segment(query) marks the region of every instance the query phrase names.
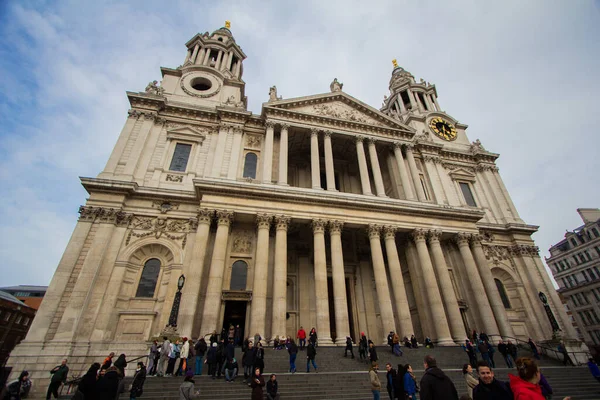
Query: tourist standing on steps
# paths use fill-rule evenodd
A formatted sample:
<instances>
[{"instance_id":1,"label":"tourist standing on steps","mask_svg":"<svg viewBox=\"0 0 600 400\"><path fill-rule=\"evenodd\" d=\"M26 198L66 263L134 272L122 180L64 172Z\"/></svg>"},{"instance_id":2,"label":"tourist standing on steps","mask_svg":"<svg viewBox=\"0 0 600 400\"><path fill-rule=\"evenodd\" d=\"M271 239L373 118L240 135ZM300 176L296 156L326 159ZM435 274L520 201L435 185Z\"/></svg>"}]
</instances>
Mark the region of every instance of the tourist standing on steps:
<instances>
[{"instance_id":1,"label":"tourist standing on steps","mask_svg":"<svg viewBox=\"0 0 600 400\"><path fill-rule=\"evenodd\" d=\"M475 378L472 373L473 369L471 365L469 364L464 364L462 370L463 375L467 386L467 393L472 400L473 396L473 390L479 383L478 379Z\"/></svg>"},{"instance_id":2,"label":"tourist standing on steps","mask_svg":"<svg viewBox=\"0 0 600 400\"><path fill-rule=\"evenodd\" d=\"M56 398L58 398L58 390L62 384L66 382L68 374L69 369L67 365L67 359L63 359L60 365L53 368L50 372L52 374L50 383L47 391L46 398L48 400L50 399L52 394Z\"/></svg>"},{"instance_id":3,"label":"tourist standing on steps","mask_svg":"<svg viewBox=\"0 0 600 400\"><path fill-rule=\"evenodd\" d=\"M404 397L400 397L400 393L405 393L402 389L400 384L401 380L396 370L392 368L392 364L388 363L386 365L386 387L390 400L400 399L404 400Z\"/></svg>"},{"instance_id":4,"label":"tourist standing on steps","mask_svg":"<svg viewBox=\"0 0 600 400\"><path fill-rule=\"evenodd\" d=\"M270 378L266 385L267 395L266 393L267 399L268 400L278 400L280 399L280 395L278 392L278 383L276 379L276 375L275 374L271 374Z\"/></svg>"},{"instance_id":5,"label":"tourist standing on steps","mask_svg":"<svg viewBox=\"0 0 600 400\"><path fill-rule=\"evenodd\" d=\"M120 354L116 361L115 360L114 365L117 369L122 379L125 375L125 369L127 366L126 355L122 353L123 354Z\"/></svg>"},{"instance_id":6,"label":"tourist standing on steps","mask_svg":"<svg viewBox=\"0 0 600 400\"><path fill-rule=\"evenodd\" d=\"M171 350L171 343L165 335L163 338L163 343L161 346L159 362L157 371L157 375L160 377L165 375L166 370L169 359L169 355Z\"/></svg>"},{"instance_id":7,"label":"tourist standing on steps","mask_svg":"<svg viewBox=\"0 0 600 400\"><path fill-rule=\"evenodd\" d=\"M255 357L254 368L259 368L262 376L264 368L265 367L264 360L264 350L260 341L256 344L255 351Z\"/></svg>"},{"instance_id":8,"label":"tourist standing on steps","mask_svg":"<svg viewBox=\"0 0 600 400\"><path fill-rule=\"evenodd\" d=\"M480 341L478 346L477 347L480 353L483 360L487 362L491 367L492 363L490 359L488 346L487 346L485 342L481 341Z\"/></svg>"},{"instance_id":9,"label":"tourist standing on steps","mask_svg":"<svg viewBox=\"0 0 600 400\"><path fill-rule=\"evenodd\" d=\"M508 350L508 348L507 344L502 341L504 340L500 340L498 344L498 350L502 355L508 368L513 368L514 364L511 356Z\"/></svg>"},{"instance_id":10,"label":"tourist standing on steps","mask_svg":"<svg viewBox=\"0 0 600 400\"><path fill-rule=\"evenodd\" d=\"M508 339L507 345L508 351L512 358L512 360L516 360L518 358L517 353L517 348L515 344L514 344L509 340Z\"/></svg>"},{"instance_id":11,"label":"tourist standing on steps","mask_svg":"<svg viewBox=\"0 0 600 400\"><path fill-rule=\"evenodd\" d=\"M84 400L95 400L97 396L97 388L98 372L102 366L98 363L93 363L87 372L82 378L79 383L77 390L83 394Z\"/></svg>"},{"instance_id":12,"label":"tourist standing on steps","mask_svg":"<svg viewBox=\"0 0 600 400\"><path fill-rule=\"evenodd\" d=\"M371 389L373 396L373 400L380 400L380 395L381 385L377 372L378 370L378 366L377 362L373 362L371 367L369 371L369 380L371 385Z\"/></svg>"},{"instance_id":13,"label":"tourist standing on steps","mask_svg":"<svg viewBox=\"0 0 600 400\"><path fill-rule=\"evenodd\" d=\"M400 344L400 339L398 334L394 333L392 340L393 352L396 356L402 356L403 354Z\"/></svg>"},{"instance_id":14,"label":"tourist standing on steps","mask_svg":"<svg viewBox=\"0 0 600 400\"><path fill-rule=\"evenodd\" d=\"M236 324L234 335L234 346L238 346L241 345L242 339L241 335L242 335L241 329L239 323L237 326Z\"/></svg>"},{"instance_id":15,"label":"tourist standing on steps","mask_svg":"<svg viewBox=\"0 0 600 400\"><path fill-rule=\"evenodd\" d=\"M255 360L255 352L254 347L252 342L250 341L246 350L243 357L242 363L244 367L244 383L248 383L249 386L252 378L253 372L253 367Z\"/></svg>"},{"instance_id":16,"label":"tourist standing on steps","mask_svg":"<svg viewBox=\"0 0 600 400\"><path fill-rule=\"evenodd\" d=\"M251 384L252 391L251 400L264 400L263 388L265 385L264 379L260 373L260 369L256 368L253 375L252 379Z\"/></svg>"},{"instance_id":17,"label":"tourist standing on steps","mask_svg":"<svg viewBox=\"0 0 600 400\"><path fill-rule=\"evenodd\" d=\"M497 367L495 365L494 356L495 350L492 344L487 340L486 339L485 343L488 349L488 351L490 362L491 367L493 368Z\"/></svg>"},{"instance_id":18,"label":"tourist standing on steps","mask_svg":"<svg viewBox=\"0 0 600 400\"><path fill-rule=\"evenodd\" d=\"M486 400L490 399L499 400L513 400L513 396L508 383L506 382L500 381L495 378L493 370L483 359L477 363L477 369L479 377L478 383L473 390L473 400Z\"/></svg>"},{"instance_id":19,"label":"tourist standing on steps","mask_svg":"<svg viewBox=\"0 0 600 400\"><path fill-rule=\"evenodd\" d=\"M212 377L213 381L215 378L217 362L217 343L213 343L210 348L207 352L205 363L209 364L208 365L208 374Z\"/></svg>"},{"instance_id":20,"label":"tourist standing on steps","mask_svg":"<svg viewBox=\"0 0 600 400\"><path fill-rule=\"evenodd\" d=\"M415 375L414 375L412 367L410 364L406 364L402 369L404 371L403 385L403 389L408 399L417 400L417 393L419 392L419 388L417 384ZM400 364L398 367L400 372Z\"/></svg>"},{"instance_id":21,"label":"tourist standing on steps","mask_svg":"<svg viewBox=\"0 0 600 400\"><path fill-rule=\"evenodd\" d=\"M316 329L313 327L310 332L309 338L309 342L311 342L315 348L317 345L318 339Z\"/></svg>"},{"instance_id":22,"label":"tourist standing on steps","mask_svg":"<svg viewBox=\"0 0 600 400\"><path fill-rule=\"evenodd\" d=\"M393 345L393 340L394 332L392 331L391 330L387 337L387 341L388 345L389 346L392 353L394 352Z\"/></svg>"},{"instance_id":23,"label":"tourist standing on steps","mask_svg":"<svg viewBox=\"0 0 600 400\"><path fill-rule=\"evenodd\" d=\"M104 359L102 366L100 367L105 370L112 366L112 360L116 353L112 352Z\"/></svg>"},{"instance_id":24,"label":"tourist standing on steps","mask_svg":"<svg viewBox=\"0 0 600 400\"><path fill-rule=\"evenodd\" d=\"M195 356L196 360L195 367L195 375L202 375L203 365L203 358L206 353L207 349L207 345L205 339L202 337L198 339L198 340L194 347L195 349Z\"/></svg>"},{"instance_id":25,"label":"tourist standing on steps","mask_svg":"<svg viewBox=\"0 0 600 400\"><path fill-rule=\"evenodd\" d=\"M414 334L412 335L411 336L411 347L416 349L417 347L418 349L418 342Z\"/></svg>"},{"instance_id":26,"label":"tourist standing on steps","mask_svg":"<svg viewBox=\"0 0 600 400\"><path fill-rule=\"evenodd\" d=\"M293 339L290 339L290 342L288 346L289 359L290 367L289 372L294 373L296 372L296 367L295 363L298 351L298 348Z\"/></svg>"},{"instance_id":27,"label":"tourist standing on steps","mask_svg":"<svg viewBox=\"0 0 600 400\"><path fill-rule=\"evenodd\" d=\"M209 338L210 345L212 348L213 343L218 343L218 336L215 329L213 331Z\"/></svg>"},{"instance_id":28,"label":"tourist standing on steps","mask_svg":"<svg viewBox=\"0 0 600 400\"><path fill-rule=\"evenodd\" d=\"M371 363L377 362L378 360L376 349L373 342L370 342L369 345L369 359Z\"/></svg>"},{"instance_id":29,"label":"tourist standing on steps","mask_svg":"<svg viewBox=\"0 0 600 400\"><path fill-rule=\"evenodd\" d=\"M301 326L299 330L297 332L297 338L299 343L299 348L301 351L304 350L304 349L306 345L306 333L302 326Z\"/></svg>"},{"instance_id":30,"label":"tourist standing on steps","mask_svg":"<svg viewBox=\"0 0 600 400\"><path fill-rule=\"evenodd\" d=\"M353 351L353 345L351 337L347 336L346 339L346 345L344 353L344 357L347 357L347 353L349 350L351 354L351 358L354 359L355 357Z\"/></svg>"},{"instance_id":31,"label":"tourist standing on steps","mask_svg":"<svg viewBox=\"0 0 600 400\"><path fill-rule=\"evenodd\" d=\"M144 382L145 382L147 369L142 362L138 362L136 371L131 385L130 394L130 400L134 400L142 395Z\"/></svg>"},{"instance_id":32,"label":"tourist standing on steps","mask_svg":"<svg viewBox=\"0 0 600 400\"><path fill-rule=\"evenodd\" d=\"M191 371L188 371L185 376L184 381L179 388L179 400L192 400L200 395L200 392L195 390L193 375Z\"/></svg>"},{"instance_id":33,"label":"tourist standing on steps","mask_svg":"<svg viewBox=\"0 0 600 400\"><path fill-rule=\"evenodd\" d=\"M315 372L319 372L317 370L317 365L315 361L316 353L316 349L312 342L308 344L307 351L307 355L306 372L309 373L310 371L310 362L313 365Z\"/></svg>"},{"instance_id":34,"label":"tourist standing on steps","mask_svg":"<svg viewBox=\"0 0 600 400\"><path fill-rule=\"evenodd\" d=\"M465 350L468 356L469 360L469 362L473 368L477 368L477 359L474 346L471 343L467 338L465 341Z\"/></svg>"},{"instance_id":35,"label":"tourist standing on steps","mask_svg":"<svg viewBox=\"0 0 600 400\"><path fill-rule=\"evenodd\" d=\"M254 346L256 347L257 345L262 339L261 335L259 333L255 333L254 338Z\"/></svg>"},{"instance_id":36,"label":"tourist standing on steps","mask_svg":"<svg viewBox=\"0 0 600 400\"><path fill-rule=\"evenodd\" d=\"M420 390L421 400L458 400L458 393L453 383L450 379L441 369L437 367L437 361L430 355L425 356L423 365L425 369L425 372L420 382Z\"/></svg>"},{"instance_id":37,"label":"tourist standing on steps","mask_svg":"<svg viewBox=\"0 0 600 400\"><path fill-rule=\"evenodd\" d=\"M158 343L155 339L149 351L148 364L147 371L148 375L153 375L155 370L156 370L156 366L155 361L158 354Z\"/></svg>"},{"instance_id":38,"label":"tourist standing on steps","mask_svg":"<svg viewBox=\"0 0 600 400\"><path fill-rule=\"evenodd\" d=\"M361 361L367 361L368 348L368 344L367 339L364 333L365 332L361 332L361 336L359 344L359 357Z\"/></svg>"},{"instance_id":39,"label":"tourist standing on steps","mask_svg":"<svg viewBox=\"0 0 600 400\"><path fill-rule=\"evenodd\" d=\"M119 389L122 379L117 368L114 365L107 369L103 377L99 379L96 386L97 390L97 400L115 400L119 394Z\"/></svg>"},{"instance_id":40,"label":"tourist standing on steps","mask_svg":"<svg viewBox=\"0 0 600 400\"><path fill-rule=\"evenodd\" d=\"M190 345L187 337L183 337L183 343L180 350L179 360L179 364L177 370L177 375L179 376L183 375L184 377L187 370L187 361L189 354L189 347Z\"/></svg>"},{"instance_id":41,"label":"tourist standing on steps","mask_svg":"<svg viewBox=\"0 0 600 400\"><path fill-rule=\"evenodd\" d=\"M537 346L530 337L528 340L528 343L533 353L533 355L535 359L540 360L540 358Z\"/></svg>"},{"instance_id":42,"label":"tourist standing on steps","mask_svg":"<svg viewBox=\"0 0 600 400\"><path fill-rule=\"evenodd\" d=\"M568 363L569 364L572 366L574 366L574 364L569 355L564 343L560 342L557 348L559 352L563 355L563 364L565 367Z\"/></svg>"}]
</instances>

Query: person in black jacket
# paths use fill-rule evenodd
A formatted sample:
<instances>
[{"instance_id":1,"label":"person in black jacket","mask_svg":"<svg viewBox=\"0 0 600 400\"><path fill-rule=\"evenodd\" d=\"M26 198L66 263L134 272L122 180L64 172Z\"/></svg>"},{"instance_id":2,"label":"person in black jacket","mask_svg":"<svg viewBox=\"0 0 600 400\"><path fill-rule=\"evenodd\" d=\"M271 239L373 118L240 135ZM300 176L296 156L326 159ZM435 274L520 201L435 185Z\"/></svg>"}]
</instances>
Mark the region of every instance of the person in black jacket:
<instances>
[{"instance_id":1,"label":"person in black jacket","mask_svg":"<svg viewBox=\"0 0 600 400\"><path fill-rule=\"evenodd\" d=\"M215 379L217 360L217 343L213 343L207 352L206 361L205 361L208 365L209 371L208 369L208 374L212 376L212 379Z\"/></svg>"},{"instance_id":2,"label":"person in black jacket","mask_svg":"<svg viewBox=\"0 0 600 400\"><path fill-rule=\"evenodd\" d=\"M86 373L82 378L78 386L78 390L83 394L85 400L95 400L97 396L96 389L98 372L101 367L100 363L93 363Z\"/></svg>"},{"instance_id":3,"label":"person in black jacket","mask_svg":"<svg viewBox=\"0 0 600 400\"><path fill-rule=\"evenodd\" d=\"M485 400L489 399L502 400L513 400L513 395L508 382L499 381L495 379L493 370L486 361L482 360L477 363L477 370L479 377L479 384L473 388L473 400Z\"/></svg>"},{"instance_id":4,"label":"person in black jacket","mask_svg":"<svg viewBox=\"0 0 600 400\"><path fill-rule=\"evenodd\" d=\"M202 375L203 364L203 360L204 356L207 351L207 345L205 339L202 337L197 341L194 347L195 351L196 362L195 365L195 375Z\"/></svg>"},{"instance_id":5,"label":"person in black jacket","mask_svg":"<svg viewBox=\"0 0 600 400\"><path fill-rule=\"evenodd\" d=\"M247 348L243 358L244 374L244 383L248 383L249 387L251 384L254 369L253 368L255 361L256 356L256 352L252 342L250 341Z\"/></svg>"},{"instance_id":6,"label":"person in black jacket","mask_svg":"<svg viewBox=\"0 0 600 400\"><path fill-rule=\"evenodd\" d=\"M142 362L138 362L136 372L133 379L130 392L130 400L134 400L138 397L142 395L143 390L143 386L146 378L146 368Z\"/></svg>"},{"instance_id":7,"label":"person in black jacket","mask_svg":"<svg viewBox=\"0 0 600 400\"><path fill-rule=\"evenodd\" d=\"M98 380L96 385L97 391L97 400L115 400L119 390L119 386L121 379L118 369L113 365L108 369L103 377Z\"/></svg>"},{"instance_id":8,"label":"person in black jacket","mask_svg":"<svg viewBox=\"0 0 600 400\"><path fill-rule=\"evenodd\" d=\"M369 342L369 351L368 349L369 355L369 359L371 363L377 362L378 358L377 354L376 349L373 342Z\"/></svg>"},{"instance_id":9,"label":"person in black jacket","mask_svg":"<svg viewBox=\"0 0 600 400\"><path fill-rule=\"evenodd\" d=\"M316 353L316 349L312 342L311 341L307 347L307 359L306 372L309 373L310 371L310 364L311 362L315 370L315 372L318 372L317 368L318 368L316 363L315 361Z\"/></svg>"},{"instance_id":10,"label":"person in black jacket","mask_svg":"<svg viewBox=\"0 0 600 400\"><path fill-rule=\"evenodd\" d=\"M346 345L344 355L344 357L347 357L347 353L349 350L351 354L351 358L354 359L353 346L352 340L351 337L347 336L346 339Z\"/></svg>"},{"instance_id":11,"label":"person in black jacket","mask_svg":"<svg viewBox=\"0 0 600 400\"><path fill-rule=\"evenodd\" d=\"M267 400L279 400L280 396L278 392L278 383L276 379L276 375L275 374L271 374L269 380L266 385L266 389Z\"/></svg>"},{"instance_id":12,"label":"person in black jacket","mask_svg":"<svg viewBox=\"0 0 600 400\"><path fill-rule=\"evenodd\" d=\"M359 357L361 361L367 361L368 346L367 339L364 333L365 332L361 332L361 337L359 343Z\"/></svg>"},{"instance_id":13,"label":"person in black jacket","mask_svg":"<svg viewBox=\"0 0 600 400\"><path fill-rule=\"evenodd\" d=\"M62 359L61 365L55 366L50 372L52 375L51 379L50 384L47 391L46 399L50 400L52 394L56 398L58 398L58 390L62 384L66 382L68 374L69 369L67 365L67 359Z\"/></svg>"},{"instance_id":14,"label":"person in black jacket","mask_svg":"<svg viewBox=\"0 0 600 400\"><path fill-rule=\"evenodd\" d=\"M8 385L7 390L7 394L4 400L20 400L27 397L31 386L31 382L29 379L29 372L25 370L19 375L18 379Z\"/></svg>"},{"instance_id":15,"label":"person in black jacket","mask_svg":"<svg viewBox=\"0 0 600 400\"><path fill-rule=\"evenodd\" d=\"M114 363L114 365L118 370L122 378L125 376L125 372L124 372L127 365L126 358L125 354L121 354L118 358Z\"/></svg>"},{"instance_id":16,"label":"person in black jacket","mask_svg":"<svg viewBox=\"0 0 600 400\"><path fill-rule=\"evenodd\" d=\"M309 342L313 343L313 346L316 347L317 345L318 338L317 333L315 328L313 327L310 332L309 337Z\"/></svg>"},{"instance_id":17,"label":"person in black jacket","mask_svg":"<svg viewBox=\"0 0 600 400\"><path fill-rule=\"evenodd\" d=\"M290 342L288 346L289 359L290 367L289 372L294 373L296 372L296 365L295 363L298 351L298 348L293 339L290 339Z\"/></svg>"},{"instance_id":18,"label":"person in black jacket","mask_svg":"<svg viewBox=\"0 0 600 400\"><path fill-rule=\"evenodd\" d=\"M437 367L437 363L434 357L427 355L424 359L424 364L425 372L420 382L420 396L421 400L458 400L458 393L453 383L447 375L442 370Z\"/></svg>"},{"instance_id":19,"label":"person in black jacket","mask_svg":"<svg viewBox=\"0 0 600 400\"><path fill-rule=\"evenodd\" d=\"M255 351L255 355L254 368L259 368L262 376L265 365L264 362L264 354L265 356L264 350L260 341L256 344Z\"/></svg>"},{"instance_id":20,"label":"person in black jacket","mask_svg":"<svg viewBox=\"0 0 600 400\"><path fill-rule=\"evenodd\" d=\"M386 382L387 382L386 386L387 390L390 400L399 399L404 400L404 392L400 385L400 380L397 371L393 369L391 364L387 362L386 367L387 372L386 377Z\"/></svg>"}]
</instances>

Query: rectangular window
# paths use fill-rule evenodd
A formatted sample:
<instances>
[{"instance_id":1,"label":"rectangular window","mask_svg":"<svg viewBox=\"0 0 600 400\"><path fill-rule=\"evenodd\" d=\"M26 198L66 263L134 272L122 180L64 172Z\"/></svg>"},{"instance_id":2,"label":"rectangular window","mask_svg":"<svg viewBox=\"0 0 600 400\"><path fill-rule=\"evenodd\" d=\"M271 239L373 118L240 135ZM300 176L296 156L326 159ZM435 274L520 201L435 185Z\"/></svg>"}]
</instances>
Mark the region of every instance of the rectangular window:
<instances>
[{"instance_id":1,"label":"rectangular window","mask_svg":"<svg viewBox=\"0 0 600 400\"><path fill-rule=\"evenodd\" d=\"M420 179L421 183L424 193L426 200L431 200L427 187L426 182L425 184L425 179L423 175L420 175Z\"/></svg>"},{"instance_id":2,"label":"rectangular window","mask_svg":"<svg viewBox=\"0 0 600 400\"><path fill-rule=\"evenodd\" d=\"M571 299L575 306L579 306L578 305L577 301L576 296L571 296Z\"/></svg>"},{"instance_id":3,"label":"rectangular window","mask_svg":"<svg viewBox=\"0 0 600 400\"><path fill-rule=\"evenodd\" d=\"M597 278L592 269L588 269L587 271L589 275L592 280L596 280Z\"/></svg>"},{"instance_id":4,"label":"rectangular window","mask_svg":"<svg viewBox=\"0 0 600 400\"><path fill-rule=\"evenodd\" d=\"M598 289L592 289L591 291L595 298L597 302L600 302L600 295L598 291Z\"/></svg>"},{"instance_id":5,"label":"rectangular window","mask_svg":"<svg viewBox=\"0 0 600 400\"><path fill-rule=\"evenodd\" d=\"M191 150L192 145L189 144L177 143L175 149L171 163L169 169L172 171L185 172Z\"/></svg>"},{"instance_id":6,"label":"rectangular window","mask_svg":"<svg viewBox=\"0 0 600 400\"><path fill-rule=\"evenodd\" d=\"M587 296L583 291L581 294L581 295L584 300L586 304L590 304L590 303Z\"/></svg>"},{"instance_id":7,"label":"rectangular window","mask_svg":"<svg viewBox=\"0 0 600 400\"><path fill-rule=\"evenodd\" d=\"M587 275L585 271L582 271L582 274L586 282L589 282L589 280Z\"/></svg>"},{"instance_id":8,"label":"rectangular window","mask_svg":"<svg viewBox=\"0 0 600 400\"><path fill-rule=\"evenodd\" d=\"M469 184L465 182L459 182L460 187L464 197L467 204L468 205L473 207L477 207L477 206Z\"/></svg>"},{"instance_id":9,"label":"rectangular window","mask_svg":"<svg viewBox=\"0 0 600 400\"><path fill-rule=\"evenodd\" d=\"M563 287L566 287L564 288L568 287L566 280L563 278L561 278L562 284L563 282Z\"/></svg>"},{"instance_id":10,"label":"rectangular window","mask_svg":"<svg viewBox=\"0 0 600 400\"><path fill-rule=\"evenodd\" d=\"M582 312L578 312L578 314L580 318L583 323L583 324L587 326L588 324L585 317L584 318L584 314Z\"/></svg>"},{"instance_id":11,"label":"rectangular window","mask_svg":"<svg viewBox=\"0 0 600 400\"><path fill-rule=\"evenodd\" d=\"M593 268L596 274L596 276L600 278L600 273L598 269L598 267L594 266Z\"/></svg>"},{"instance_id":12,"label":"rectangular window","mask_svg":"<svg viewBox=\"0 0 600 400\"><path fill-rule=\"evenodd\" d=\"M573 279L576 285L580 283L579 282L576 276L577 275L573 275Z\"/></svg>"},{"instance_id":13,"label":"rectangular window","mask_svg":"<svg viewBox=\"0 0 600 400\"><path fill-rule=\"evenodd\" d=\"M17 317L15 321L16 324L19 324L21 322L22 318L22 316L21 315L17 316Z\"/></svg>"},{"instance_id":14,"label":"rectangular window","mask_svg":"<svg viewBox=\"0 0 600 400\"><path fill-rule=\"evenodd\" d=\"M30 318L28 317L26 317L23 322L24 327L25 326L29 326L28 325L30 321Z\"/></svg>"},{"instance_id":15,"label":"rectangular window","mask_svg":"<svg viewBox=\"0 0 600 400\"><path fill-rule=\"evenodd\" d=\"M585 250L584 252L586 257L588 261L591 261L592 260L591 255L590 255L588 250Z\"/></svg>"},{"instance_id":16,"label":"rectangular window","mask_svg":"<svg viewBox=\"0 0 600 400\"><path fill-rule=\"evenodd\" d=\"M591 313L593 317L596 324L600 324L600 319L597 314L595 310L591 310Z\"/></svg>"},{"instance_id":17,"label":"rectangular window","mask_svg":"<svg viewBox=\"0 0 600 400\"><path fill-rule=\"evenodd\" d=\"M4 321L9 321L10 317L11 317L11 313L7 311L4 315Z\"/></svg>"}]
</instances>

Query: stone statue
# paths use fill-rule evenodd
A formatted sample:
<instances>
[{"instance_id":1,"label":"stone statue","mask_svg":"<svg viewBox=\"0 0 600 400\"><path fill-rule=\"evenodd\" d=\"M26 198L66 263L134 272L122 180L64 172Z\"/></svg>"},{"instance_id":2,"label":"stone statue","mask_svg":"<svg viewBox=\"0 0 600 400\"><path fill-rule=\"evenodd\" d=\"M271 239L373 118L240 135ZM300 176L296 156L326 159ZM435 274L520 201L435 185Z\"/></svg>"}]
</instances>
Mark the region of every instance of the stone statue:
<instances>
[{"instance_id":1,"label":"stone statue","mask_svg":"<svg viewBox=\"0 0 600 400\"><path fill-rule=\"evenodd\" d=\"M485 150L481 143L479 139L476 139L471 145L471 152L484 151L486 151Z\"/></svg>"},{"instance_id":2,"label":"stone statue","mask_svg":"<svg viewBox=\"0 0 600 400\"><path fill-rule=\"evenodd\" d=\"M339 82L335 77L333 81L330 85L330 89L332 93L333 92L342 91L343 85L343 83Z\"/></svg>"},{"instance_id":3,"label":"stone statue","mask_svg":"<svg viewBox=\"0 0 600 400\"><path fill-rule=\"evenodd\" d=\"M162 86L158 86L158 81L154 80L147 85L145 89L145 92L161 96L164 94L164 89Z\"/></svg>"},{"instance_id":4,"label":"stone statue","mask_svg":"<svg viewBox=\"0 0 600 400\"><path fill-rule=\"evenodd\" d=\"M269 102L281 100L282 98L280 95L278 98L277 93L277 89L275 85L269 88Z\"/></svg>"}]
</instances>

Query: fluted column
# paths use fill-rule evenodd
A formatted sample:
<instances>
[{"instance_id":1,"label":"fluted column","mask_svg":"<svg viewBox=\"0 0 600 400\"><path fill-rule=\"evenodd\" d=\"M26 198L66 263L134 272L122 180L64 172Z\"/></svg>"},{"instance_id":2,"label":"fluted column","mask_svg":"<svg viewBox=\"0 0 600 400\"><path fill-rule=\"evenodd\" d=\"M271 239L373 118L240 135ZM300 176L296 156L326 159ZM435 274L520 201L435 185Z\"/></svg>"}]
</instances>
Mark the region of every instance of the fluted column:
<instances>
[{"instance_id":1,"label":"fluted column","mask_svg":"<svg viewBox=\"0 0 600 400\"><path fill-rule=\"evenodd\" d=\"M394 151L395 157L399 171L401 181L405 194L406 200L414 200L415 198L409 179L409 175L405 165L404 158L402 154L401 143L396 141L394 144Z\"/></svg>"},{"instance_id":2,"label":"fluted column","mask_svg":"<svg viewBox=\"0 0 600 400\"><path fill-rule=\"evenodd\" d=\"M434 266L437 273L437 279L445 306L450 330L453 340L457 343L462 343L466 332L462 320L459 307L446 262L443 253L440 242L442 231L438 230L429 230L429 246L431 253Z\"/></svg>"},{"instance_id":3,"label":"fluted column","mask_svg":"<svg viewBox=\"0 0 600 400\"><path fill-rule=\"evenodd\" d=\"M368 142L369 152L372 170L375 183L376 190L377 196L382 197L386 197L382 176L377 154L375 139L370 138Z\"/></svg>"},{"instance_id":4,"label":"fluted column","mask_svg":"<svg viewBox=\"0 0 600 400\"><path fill-rule=\"evenodd\" d=\"M404 284L403 276L396 245L395 236L396 228L387 225L384 229L384 233L386 252L390 274L392 281L394 297L398 318L396 331L400 337L406 336L409 337L414 332L411 315Z\"/></svg>"},{"instance_id":5,"label":"fluted column","mask_svg":"<svg viewBox=\"0 0 600 400\"><path fill-rule=\"evenodd\" d=\"M263 162L263 173L262 179L263 183L272 183L272 175L273 153L274 124L272 121L266 121L266 129L265 144Z\"/></svg>"},{"instance_id":6,"label":"fluted column","mask_svg":"<svg viewBox=\"0 0 600 400\"><path fill-rule=\"evenodd\" d=\"M202 316L202 324L201 335L205 335L217 329L218 319L220 315L221 299L225 262L230 226L233 221L234 213L230 211L217 211L217 230L213 250L205 298L204 308Z\"/></svg>"},{"instance_id":7,"label":"fluted column","mask_svg":"<svg viewBox=\"0 0 600 400\"><path fill-rule=\"evenodd\" d=\"M318 130L313 128L311 131L311 168L312 188L320 190L321 189L320 174L320 167L318 141Z\"/></svg>"},{"instance_id":8,"label":"fluted column","mask_svg":"<svg viewBox=\"0 0 600 400\"><path fill-rule=\"evenodd\" d=\"M481 244L482 236L480 235L473 235L471 239L471 244L472 252L474 257L491 307L501 336L506 337L514 337L514 333L511 326L505 309L486 258Z\"/></svg>"},{"instance_id":9,"label":"fluted column","mask_svg":"<svg viewBox=\"0 0 600 400\"><path fill-rule=\"evenodd\" d=\"M424 293L426 293L437 338L438 345L443 346L447 346L454 345L449 328L435 274L426 243L426 239L428 231L423 229L415 229L412 234L417 250L420 266L423 272Z\"/></svg>"},{"instance_id":10,"label":"fluted column","mask_svg":"<svg viewBox=\"0 0 600 400\"><path fill-rule=\"evenodd\" d=\"M356 136L356 145L359 168L361 184L362 189L362 193L366 195L372 195L371 188L370 180L368 172L368 168L363 144L364 137L360 136Z\"/></svg>"},{"instance_id":11,"label":"fluted column","mask_svg":"<svg viewBox=\"0 0 600 400\"><path fill-rule=\"evenodd\" d=\"M325 161L326 173L326 182L327 190L332 191L336 191L335 183L334 170L333 154L332 150L331 131L325 131L324 134Z\"/></svg>"},{"instance_id":12,"label":"fluted column","mask_svg":"<svg viewBox=\"0 0 600 400\"><path fill-rule=\"evenodd\" d=\"M342 246L341 237L341 232L343 227L343 223L339 221L329 221L331 249L331 260L332 270L333 292L335 314L336 332L336 338L335 343L339 345L345 344L346 337L350 336L347 299L346 294L345 273Z\"/></svg>"},{"instance_id":13,"label":"fluted column","mask_svg":"<svg viewBox=\"0 0 600 400\"><path fill-rule=\"evenodd\" d=\"M411 90L407 90L407 92L411 105L411 110L414 112L420 111L418 106L417 101L414 96L414 94Z\"/></svg>"},{"instance_id":14,"label":"fluted column","mask_svg":"<svg viewBox=\"0 0 600 400\"><path fill-rule=\"evenodd\" d=\"M254 335L258 332L264 339L265 335L266 307L268 270L269 240L269 233L271 222L273 217L266 214L257 214L256 221L258 226L256 250L254 275L252 291L250 336Z\"/></svg>"},{"instance_id":15,"label":"fluted column","mask_svg":"<svg viewBox=\"0 0 600 400\"><path fill-rule=\"evenodd\" d=\"M281 215L275 217L276 229L275 254L273 280L273 306L271 332L271 336L281 335L286 333L287 291L287 232L290 220L288 216Z\"/></svg>"},{"instance_id":16,"label":"fluted column","mask_svg":"<svg viewBox=\"0 0 600 400\"><path fill-rule=\"evenodd\" d=\"M186 63L189 60L191 60L192 63L194 63L198 53L199 48L199 44L197 43L194 48L191 57L191 59L186 59Z\"/></svg>"},{"instance_id":17,"label":"fluted column","mask_svg":"<svg viewBox=\"0 0 600 400\"><path fill-rule=\"evenodd\" d=\"M481 320L484 326L478 328L484 330L489 335L499 333L493 313L490 304L486 295L484 286L482 282L482 278L479 273L469 246L469 241L472 235L468 233L458 233L456 239L467 274L467 279L470 284L471 289L473 293L473 297L477 302L476 306Z\"/></svg>"},{"instance_id":18,"label":"fluted column","mask_svg":"<svg viewBox=\"0 0 600 400\"><path fill-rule=\"evenodd\" d=\"M224 52L221 50L219 50L215 67L218 70L220 70L221 63L223 59Z\"/></svg>"},{"instance_id":19,"label":"fluted column","mask_svg":"<svg viewBox=\"0 0 600 400\"><path fill-rule=\"evenodd\" d=\"M383 332L379 332L383 337L383 343L387 344L387 331L395 329L395 324L391 300L387 277L381 245L380 234L381 230L381 226L370 224L368 230L374 274L376 285L377 296L379 303L379 308ZM375 336L373 340L378 340Z\"/></svg>"},{"instance_id":20,"label":"fluted column","mask_svg":"<svg viewBox=\"0 0 600 400\"><path fill-rule=\"evenodd\" d=\"M414 184L415 189L417 193L417 197L419 201L426 201L425 193L424 193L420 178L418 169L414 158L413 149L414 145L408 144L406 147L406 154L409 166L410 173Z\"/></svg>"},{"instance_id":21,"label":"fluted column","mask_svg":"<svg viewBox=\"0 0 600 400\"><path fill-rule=\"evenodd\" d=\"M312 221L314 240L314 265L315 289L317 320L317 331L319 343L324 344L332 344L331 338L329 314L329 303L327 278L326 259L325 241L324 234L326 223L324 220L317 219Z\"/></svg>"},{"instance_id":22,"label":"fluted column","mask_svg":"<svg viewBox=\"0 0 600 400\"><path fill-rule=\"evenodd\" d=\"M287 185L288 173L288 132L289 124L281 124L280 140L279 163L279 170L278 185Z\"/></svg>"}]
</instances>

